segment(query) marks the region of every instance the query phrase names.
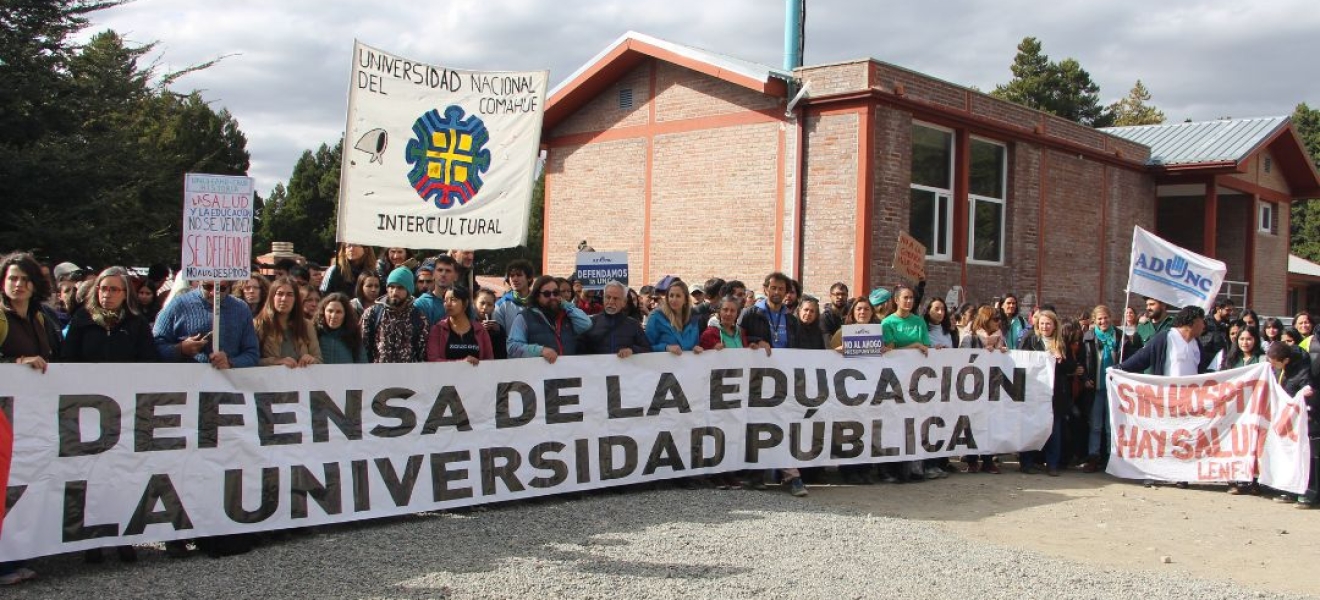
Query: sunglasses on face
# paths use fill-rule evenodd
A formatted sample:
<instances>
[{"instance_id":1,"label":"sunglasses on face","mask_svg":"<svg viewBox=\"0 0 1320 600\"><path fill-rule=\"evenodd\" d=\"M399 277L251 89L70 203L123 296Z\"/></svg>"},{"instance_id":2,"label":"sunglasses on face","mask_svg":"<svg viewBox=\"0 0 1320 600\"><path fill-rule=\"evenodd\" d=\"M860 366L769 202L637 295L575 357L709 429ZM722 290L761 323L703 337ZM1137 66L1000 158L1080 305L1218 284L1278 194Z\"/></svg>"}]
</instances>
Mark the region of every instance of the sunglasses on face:
<instances>
[{"instance_id":1,"label":"sunglasses on face","mask_svg":"<svg viewBox=\"0 0 1320 600\"><path fill-rule=\"evenodd\" d=\"M221 292L229 292L232 287L228 284L222 284L218 286L218 290ZM213 284L209 283L201 283L201 288L209 291L217 287Z\"/></svg>"},{"instance_id":2,"label":"sunglasses on face","mask_svg":"<svg viewBox=\"0 0 1320 600\"><path fill-rule=\"evenodd\" d=\"M558 290L541 290L540 293L541 297L549 298L558 295Z\"/></svg>"}]
</instances>

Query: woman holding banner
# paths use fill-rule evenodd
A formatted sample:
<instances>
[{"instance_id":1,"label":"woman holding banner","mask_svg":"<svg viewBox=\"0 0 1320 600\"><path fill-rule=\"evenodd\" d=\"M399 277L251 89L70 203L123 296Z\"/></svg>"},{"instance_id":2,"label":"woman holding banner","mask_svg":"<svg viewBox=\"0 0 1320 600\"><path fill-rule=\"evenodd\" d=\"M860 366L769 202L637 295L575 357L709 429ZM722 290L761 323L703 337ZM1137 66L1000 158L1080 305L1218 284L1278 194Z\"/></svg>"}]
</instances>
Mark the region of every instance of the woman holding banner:
<instances>
[{"instance_id":1,"label":"woman holding banner","mask_svg":"<svg viewBox=\"0 0 1320 600\"><path fill-rule=\"evenodd\" d=\"M849 301L847 312L843 324L847 325L868 324L880 324L869 298L865 296L859 296ZM843 353L843 329L841 328L832 336L829 346L840 353Z\"/></svg>"},{"instance_id":2,"label":"woman holding banner","mask_svg":"<svg viewBox=\"0 0 1320 600\"><path fill-rule=\"evenodd\" d=\"M659 307L648 316L645 326L646 334L654 352L669 352L678 356L687 351L699 354L703 349L699 343L702 330L701 323L693 318L688 285L677 277L667 276L657 285L656 290L664 294L664 300Z\"/></svg>"},{"instance_id":3,"label":"woman holding banner","mask_svg":"<svg viewBox=\"0 0 1320 600\"><path fill-rule=\"evenodd\" d=\"M0 260L0 272L3 276L3 285L0 300L3 316L0 320L0 361L26 365L44 373L49 362L59 355L60 335L55 317L42 308L41 300L50 296L51 286L48 279L43 276L40 265L30 254L15 252ZM0 585L10 585L36 578L38 574L25 566L25 561L0 562Z\"/></svg>"},{"instance_id":4,"label":"woman holding banner","mask_svg":"<svg viewBox=\"0 0 1320 600\"><path fill-rule=\"evenodd\" d=\"M463 286L454 286L445 292L444 305L446 316L433 326L427 339L427 361L434 362L465 361L475 366L482 360L491 360L495 359L492 341L485 327L475 321L476 312L472 305L470 292Z\"/></svg>"},{"instance_id":5,"label":"woman holding banner","mask_svg":"<svg viewBox=\"0 0 1320 600\"><path fill-rule=\"evenodd\" d=\"M269 299L254 321L261 354L259 366L283 365L292 369L322 362L320 346L310 322L304 315L300 288L290 279L282 277L272 282Z\"/></svg>"},{"instance_id":6,"label":"woman holding banner","mask_svg":"<svg viewBox=\"0 0 1320 600\"><path fill-rule=\"evenodd\" d=\"M1003 313L987 304L983 304L977 309L972 321L971 332L960 340L959 348L977 348L995 351L1008 352L1001 326ZM969 455L962 457L969 473L985 472L998 475L1000 472L993 455Z\"/></svg>"},{"instance_id":7,"label":"woman holding banner","mask_svg":"<svg viewBox=\"0 0 1320 600\"><path fill-rule=\"evenodd\" d=\"M135 301L130 293L133 287L123 268L112 268L103 272L94 280L93 289L84 306L77 308L72 315L61 357L66 362L109 363L157 362L159 358L149 324L138 312ZM132 545L116 547L116 552L121 562L135 562L138 556ZM84 560L89 563L103 562L102 548L85 551Z\"/></svg>"},{"instance_id":8,"label":"woman holding banner","mask_svg":"<svg viewBox=\"0 0 1320 600\"><path fill-rule=\"evenodd\" d=\"M1068 350L1061 333L1061 324L1056 313L1050 310L1041 310L1036 314L1034 327L1026 331L1019 345L1020 350L1047 352L1055 361L1054 387L1052 396L1053 414L1053 428L1045 446L1044 457L1048 476L1058 476L1063 456L1063 438L1066 427L1066 420L1071 411L1073 402L1070 375L1084 375L1084 368ZM1020 454L1020 470L1027 474L1035 473L1039 452L1025 451Z\"/></svg>"},{"instance_id":9,"label":"woman holding banner","mask_svg":"<svg viewBox=\"0 0 1320 600\"><path fill-rule=\"evenodd\" d=\"M1104 447L1110 438L1109 429L1107 383L1106 372L1124 357L1132 353L1134 342L1129 333L1115 325L1110 309L1105 305L1097 305L1092 311L1093 326L1083 333L1081 361L1085 369L1083 387L1094 395L1090 411L1087 457L1081 469L1084 473L1093 473L1103 469L1104 461L1108 454Z\"/></svg>"}]
</instances>

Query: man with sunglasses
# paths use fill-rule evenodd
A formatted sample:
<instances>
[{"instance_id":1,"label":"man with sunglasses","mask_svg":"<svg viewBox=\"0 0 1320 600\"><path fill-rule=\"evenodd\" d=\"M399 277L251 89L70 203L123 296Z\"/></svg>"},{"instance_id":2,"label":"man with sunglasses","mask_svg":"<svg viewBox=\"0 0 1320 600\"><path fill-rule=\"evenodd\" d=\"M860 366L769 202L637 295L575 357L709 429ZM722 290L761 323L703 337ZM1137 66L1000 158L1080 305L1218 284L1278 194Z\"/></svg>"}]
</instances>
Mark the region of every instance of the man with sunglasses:
<instances>
[{"instance_id":1,"label":"man with sunglasses","mask_svg":"<svg viewBox=\"0 0 1320 600\"><path fill-rule=\"evenodd\" d=\"M232 282L204 282L198 288L180 295L164 307L157 317L153 330L156 346L163 361L210 363L216 369L239 368L255 366L261 356L250 310L244 301L230 296ZM214 349L212 312L215 301L220 303L220 348Z\"/></svg>"},{"instance_id":2,"label":"man with sunglasses","mask_svg":"<svg viewBox=\"0 0 1320 600\"><path fill-rule=\"evenodd\" d=\"M531 285L528 304L514 319L509 332L507 344L508 357L517 358L540 356L552 364L559 356L579 354L578 338L589 330L592 324L590 318L571 301L565 300L560 296L560 288L554 277L542 274Z\"/></svg>"}]
</instances>

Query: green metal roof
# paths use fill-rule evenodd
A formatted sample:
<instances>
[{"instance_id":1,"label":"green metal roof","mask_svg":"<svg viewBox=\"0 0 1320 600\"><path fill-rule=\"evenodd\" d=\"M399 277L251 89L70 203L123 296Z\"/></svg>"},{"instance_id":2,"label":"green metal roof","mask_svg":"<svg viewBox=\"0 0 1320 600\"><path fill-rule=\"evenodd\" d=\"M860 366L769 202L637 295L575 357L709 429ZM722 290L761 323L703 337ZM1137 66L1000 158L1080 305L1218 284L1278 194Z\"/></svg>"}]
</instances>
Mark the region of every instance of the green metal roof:
<instances>
[{"instance_id":1,"label":"green metal roof","mask_svg":"<svg viewBox=\"0 0 1320 600\"><path fill-rule=\"evenodd\" d=\"M1101 128L1103 132L1148 146L1152 150L1147 165L1167 166L1233 162L1242 161L1289 123L1289 116L1218 120L1212 121L1140 126Z\"/></svg>"}]
</instances>

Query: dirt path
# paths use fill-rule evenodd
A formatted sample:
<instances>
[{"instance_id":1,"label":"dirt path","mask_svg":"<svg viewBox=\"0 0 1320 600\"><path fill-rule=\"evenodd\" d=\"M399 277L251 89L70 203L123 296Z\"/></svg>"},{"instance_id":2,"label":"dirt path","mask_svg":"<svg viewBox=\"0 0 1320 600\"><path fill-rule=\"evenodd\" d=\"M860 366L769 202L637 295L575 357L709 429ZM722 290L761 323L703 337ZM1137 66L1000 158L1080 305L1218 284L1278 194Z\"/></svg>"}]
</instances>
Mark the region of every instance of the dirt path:
<instances>
[{"instance_id":1,"label":"dirt path","mask_svg":"<svg viewBox=\"0 0 1320 600\"><path fill-rule=\"evenodd\" d=\"M811 501L843 506L880 515L939 522L950 531L992 543L1024 548L1072 560L1128 569L1183 572L1199 578L1238 582L1250 589L1320 595L1320 510L1300 510L1262 496L1230 496L1224 486L1195 487L1185 490L1168 487L1150 488L1104 475L1069 471L1056 478L1043 475L1022 475L1009 466L1002 475L956 473L944 480L917 484L812 488Z\"/></svg>"}]
</instances>

